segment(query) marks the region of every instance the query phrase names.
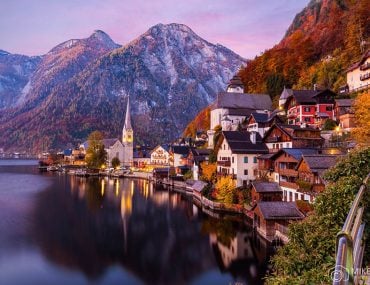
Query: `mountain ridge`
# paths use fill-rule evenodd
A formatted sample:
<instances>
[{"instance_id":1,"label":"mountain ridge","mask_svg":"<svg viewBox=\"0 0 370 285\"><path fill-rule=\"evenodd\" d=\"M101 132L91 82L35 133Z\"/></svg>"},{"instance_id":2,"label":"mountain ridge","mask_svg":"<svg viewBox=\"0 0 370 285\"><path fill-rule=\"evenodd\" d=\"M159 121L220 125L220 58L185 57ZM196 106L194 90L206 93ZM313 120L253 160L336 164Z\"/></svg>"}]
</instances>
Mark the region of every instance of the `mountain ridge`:
<instances>
[{"instance_id":1,"label":"mountain ridge","mask_svg":"<svg viewBox=\"0 0 370 285\"><path fill-rule=\"evenodd\" d=\"M75 40L66 41L50 50L45 56L31 80L33 85L18 105L0 113L0 131L4 133L4 138L0 139L0 145L5 148L27 148L33 150L39 150L45 147L61 148L70 142L74 145L84 140L91 131L97 129L103 131L106 136L119 137L122 126L127 95L130 95L135 133L138 142L154 144L175 139L190 119L201 109L209 104L237 70L246 63L244 59L225 47L211 44L197 35L187 26L180 24L160 24L149 28L147 32L125 45L118 47L107 44L98 49L91 50ZM96 36L105 38L105 32L98 31L88 38Z\"/></svg>"}]
</instances>

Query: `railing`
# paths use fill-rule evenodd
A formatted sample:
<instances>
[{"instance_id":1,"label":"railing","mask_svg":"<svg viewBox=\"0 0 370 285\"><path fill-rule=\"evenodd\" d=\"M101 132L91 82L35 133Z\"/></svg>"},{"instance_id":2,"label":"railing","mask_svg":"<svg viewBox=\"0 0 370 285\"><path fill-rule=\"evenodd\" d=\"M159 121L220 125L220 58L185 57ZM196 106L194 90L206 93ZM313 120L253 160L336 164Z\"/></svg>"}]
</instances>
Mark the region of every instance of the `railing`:
<instances>
[{"instance_id":1,"label":"railing","mask_svg":"<svg viewBox=\"0 0 370 285\"><path fill-rule=\"evenodd\" d=\"M217 163L218 166L230 167L231 165L231 161L229 160L218 160Z\"/></svg>"},{"instance_id":2,"label":"railing","mask_svg":"<svg viewBox=\"0 0 370 285\"><path fill-rule=\"evenodd\" d=\"M370 62L366 62L368 63L364 63L364 64L360 66L360 70L363 71L370 68Z\"/></svg>"},{"instance_id":3,"label":"railing","mask_svg":"<svg viewBox=\"0 0 370 285\"><path fill-rule=\"evenodd\" d=\"M365 224L362 219L364 211L364 207L360 205L363 196L367 188L367 184L370 177L370 172L363 182L355 198L342 229L337 235L336 262L335 270L332 272L333 284L336 285L358 284L358 276L354 274L361 268L364 251L364 244L363 239Z\"/></svg>"},{"instance_id":4,"label":"railing","mask_svg":"<svg viewBox=\"0 0 370 285\"><path fill-rule=\"evenodd\" d=\"M286 168L280 168L278 171L280 175L288 176L293 177L298 177L298 171L294 170L296 169Z\"/></svg>"}]
</instances>

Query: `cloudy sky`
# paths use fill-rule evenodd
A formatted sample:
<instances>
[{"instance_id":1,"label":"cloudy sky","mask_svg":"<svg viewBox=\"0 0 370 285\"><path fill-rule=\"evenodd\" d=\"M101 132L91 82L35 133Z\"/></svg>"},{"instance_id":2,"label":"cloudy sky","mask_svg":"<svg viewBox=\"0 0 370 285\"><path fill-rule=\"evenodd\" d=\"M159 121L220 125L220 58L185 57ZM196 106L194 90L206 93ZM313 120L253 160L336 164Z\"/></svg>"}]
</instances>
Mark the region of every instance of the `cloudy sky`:
<instances>
[{"instance_id":1,"label":"cloudy sky","mask_svg":"<svg viewBox=\"0 0 370 285\"><path fill-rule=\"evenodd\" d=\"M156 24L180 23L188 25L200 36L213 43L219 43L231 49L246 58L252 58L277 43L283 36L296 13L300 12L307 4L309 0L130 0L0 0L0 48L9 52L31 55L39 55L45 53L58 44L72 38L84 38L89 36L94 30L99 29L105 31L117 43L124 44L132 40Z\"/></svg>"}]
</instances>

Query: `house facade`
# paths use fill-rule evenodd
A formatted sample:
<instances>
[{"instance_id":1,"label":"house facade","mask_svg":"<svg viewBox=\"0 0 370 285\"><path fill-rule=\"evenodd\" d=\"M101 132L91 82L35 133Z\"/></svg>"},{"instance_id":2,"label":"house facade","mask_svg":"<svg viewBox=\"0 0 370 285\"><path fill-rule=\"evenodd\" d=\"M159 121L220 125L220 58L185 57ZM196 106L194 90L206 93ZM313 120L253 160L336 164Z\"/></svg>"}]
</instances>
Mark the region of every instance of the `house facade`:
<instances>
[{"instance_id":1,"label":"house facade","mask_svg":"<svg viewBox=\"0 0 370 285\"><path fill-rule=\"evenodd\" d=\"M241 80L238 76L234 76L230 81L226 91L218 94L215 102L211 105L210 124L210 130L207 131L208 137L208 144L210 148L213 148L213 144L214 128L217 126L221 126L224 131L236 130L252 112L264 112L272 110L272 102L270 96L266 94L248 94L244 93L244 86Z\"/></svg>"},{"instance_id":2,"label":"house facade","mask_svg":"<svg viewBox=\"0 0 370 285\"><path fill-rule=\"evenodd\" d=\"M224 131L222 133L223 141L218 152L217 161L217 171L218 175L230 175L236 182L237 187L244 185L256 179L258 175L258 162L257 158L259 155L268 153L268 150L266 146L263 142L259 134L255 132L237 131Z\"/></svg>"},{"instance_id":3,"label":"house facade","mask_svg":"<svg viewBox=\"0 0 370 285\"><path fill-rule=\"evenodd\" d=\"M353 92L363 90L370 88L370 50L368 50L363 56L359 62L357 62L350 67L347 71L347 87L349 92Z\"/></svg>"},{"instance_id":4,"label":"house facade","mask_svg":"<svg viewBox=\"0 0 370 285\"><path fill-rule=\"evenodd\" d=\"M318 148L323 145L324 141L320 134L320 130L315 128L307 127L292 125L286 125L274 124L266 133L263 139L270 152L276 152L280 149L285 148Z\"/></svg>"},{"instance_id":5,"label":"house facade","mask_svg":"<svg viewBox=\"0 0 370 285\"><path fill-rule=\"evenodd\" d=\"M301 192L297 183L298 176L298 172L296 168L300 160L304 154L309 155L318 154L318 150L314 149L300 149L293 148L289 149L281 149L271 157L274 165L273 176L274 176L274 180L281 188L283 192L283 200L290 202L300 200L304 200L312 202L312 197L304 192Z\"/></svg>"},{"instance_id":6,"label":"house facade","mask_svg":"<svg viewBox=\"0 0 370 285\"><path fill-rule=\"evenodd\" d=\"M291 90L291 95L286 100L284 107L287 110L288 124L293 125L301 125L317 127L321 127L327 119L332 119L335 117L334 112L334 99L336 94L330 90Z\"/></svg>"},{"instance_id":7,"label":"house facade","mask_svg":"<svg viewBox=\"0 0 370 285\"><path fill-rule=\"evenodd\" d=\"M150 163L153 165L161 165L166 166L170 165L171 160L170 157L169 148L165 146L157 145L152 151L150 155Z\"/></svg>"},{"instance_id":8,"label":"house facade","mask_svg":"<svg viewBox=\"0 0 370 285\"><path fill-rule=\"evenodd\" d=\"M252 206L262 201L282 201L283 199L283 192L279 186L278 183L272 182L268 182L254 181L253 183L252 181L251 198L251 204Z\"/></svg>"}]
</instances>

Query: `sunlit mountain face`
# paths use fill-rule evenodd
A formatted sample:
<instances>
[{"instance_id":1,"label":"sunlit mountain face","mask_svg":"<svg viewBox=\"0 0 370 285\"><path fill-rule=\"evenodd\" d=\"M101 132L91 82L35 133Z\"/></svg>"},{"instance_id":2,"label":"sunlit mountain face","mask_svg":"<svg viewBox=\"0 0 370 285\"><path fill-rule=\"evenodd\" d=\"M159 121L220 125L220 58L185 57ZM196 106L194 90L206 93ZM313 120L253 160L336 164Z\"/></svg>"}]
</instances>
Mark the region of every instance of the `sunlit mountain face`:
<instances>
[{"instance_id":1,"label":"sunlit mountain face","mask_svg":"<svg viewBox=\"0 0 370 285\"><path fill-rule=\"evenodd\" d=\"M3 104L3 109L0 113L0 131L4 134L0 139L0 144L6 148L21 148L35 150L52 147L62 147L69 143L73 144L83 141L92 130L101 130L109 137L119 136L122 128L125 103L130 95L135 134L138 141L153 144L176 138L197 112L214 100L217 93L224 89L232 75L244 64L245 60L230 50L220 45L214 45L199 37L188 26L177 24L160 24L151 28L135 40L121 47L113 42L103 31L96 31L87 39L69 40L59 45L43 56L37 59L35 66L12 93L16 93L13 100Z\"/></svg>"}]
</instances>

